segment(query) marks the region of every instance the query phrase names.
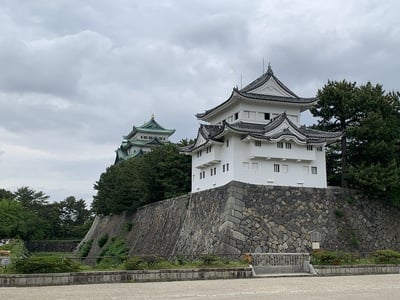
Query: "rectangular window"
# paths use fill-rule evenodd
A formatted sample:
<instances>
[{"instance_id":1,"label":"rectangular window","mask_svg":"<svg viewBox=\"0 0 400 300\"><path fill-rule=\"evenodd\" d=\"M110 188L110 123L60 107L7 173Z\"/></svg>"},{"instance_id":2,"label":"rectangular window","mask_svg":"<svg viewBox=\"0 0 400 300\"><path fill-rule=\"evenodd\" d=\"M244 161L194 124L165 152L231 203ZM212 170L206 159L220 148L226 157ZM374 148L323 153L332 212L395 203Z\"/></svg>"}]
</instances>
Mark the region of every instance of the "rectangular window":
<instances>
[{"instance_id":1,"label":"rectangular window","mask_svg":"<svg viewBox=\"0 0 400 300\"><path fill-rule=\"evenodd\" d=\"M277 142L277 148L283 148L283 142Z\"/></svg>"},{"instance_id":2,"label":"rectangular window","mask_svg":"<svg viewBox=\"0 0 400 300\"><path fill-rule=\"evenodd\" d=\"M226 166L226 170L228 173L229 169L229 163L227 163Z\"/></svg>"},{"instance_id":3,"label":"rectangular window","mask_svg":"<svg viewBox=\"0 0 400 300\"><path fill-rule=\"evenodd\" d=\"M257 147L261 147L261 141L255 141L255 146Z\"/></svg>"},{"instance_id":4,"label":"rectangular window","mask_svg":"<svg viewBox=\"0 0 400 300\"><path fill-rule=\"evenodd\" d=\"M237 120L239 115L238 111L237 113L234 114L234 120Z\"/></svg>"},{"instance_id":5,"label":"rectangular window","mask_svg":"<svg viewBox=\"0 0 400 300\"><path fill-rule=\"evenodd\" d=\"M308 151L312 151L313 150L313 146L311 145L307 145L307 149Z\"/></svg>"},{"instance_id":6,"label":"rectangular window","mask_svg":"<svg viewBox=\"0 0 400 300\"><path fill-rule=\"evenodd\" d=\"M255 120L256 118L256 112L254 111L244 111L244 118L246 118L250 120Z\"/></svg>"},{"instance_id":7,"label":"rectangular window","mask_svg":"<svg viewBox=\"0 0 400 300\"><path fill-rule=\"evenodd\" d=\"M317 149L318 152L322 152L323 150L322 146L318 146Z\"/></svg>"},{"instance_id":8,"label":"rectangular window","mask_svg":"<svg viewBox=\"0 0 400 300\"><path fill-rule=\"evenodd\" d=\"M280 171L280 165L278 164L274 164L274 172L279 173Z\"/></svg>"},{"instance_id":9,"label":"rectangular window","mask_svg":"<svg viewBox=\"0 0 400 300\"><path fill-rule=\"evenodd\" d=\"M264 113L264 120L270 120L270 113Z\"/></svg>"},{"instance_id":10,"label":"rectangular window","mask_svg":"<svg viewBox=\"0 0 400 300\"><path fill-rule=\"evenodd\" d=\"M202 174L202 172L200 172L199 176L200 174L200 179L203 179Z\"/></svg>"},{"instance_id":11,"label":"rectangular window","mask_svg":"<svg viewBox=\"0 0 400 300\"><path fill-rule=\"evenodd\" d=\"M286 144L285 142L285 148L287 149L291 149L291 145L292 147L291 143L287 142Z\"/></svg>"},{"instance_id":12,"label":"rectangular window","mask_svg":"<svg viewBox=\"0 0 400 300\"><path fill-rule=\"evenodd\" d=\"M313 174L317 174L317 167L311 167L311 173Z\"/></svg>"},{"instance_id":13,"label":"rectangular window","mask_svg":"<svg viewBox=\"0 0 400 300\"><path fill-rule=\"evenodd\" d=\"M214 167L213 171L214 169L214 175L216 175L216 167Z\"/></svg>"},{"instance_id":14,"label":"rectangular window","mask_svg":"<svg viewBox=\"0 0 400 300\"><path fill-rule=\"evenodd\" d=\"M213 169L211 167L210 171L210 175L213 176Z\"/></svg>"},{"instance_id":15,"label":"rectangular window","mask_svg":"<svg viewBox=\"0 0 400 300\"><path fill-rule=\"evenodd\" d=\"M283 164L281 167L282 167L282 173L288 173L288 165Z\"/></svg>"},{"instance_id":16,"label":"rectangular window","mask_svg":"<svg viewBox=\"0 0 400 300\"><path fill-rule=\"evenodd\" d=\"M202 171L203 177L204 179L205 177L205 171Z\"/></svg>"},{"instance_id":17,"label":"rectangular window","mask_svg":"<svg viewBox=\"0 0 400 300\"><path fill-rule=\"evenodd\" d=\"M222 171L225 172L225 165L226 164L222 165Z\"/></svg>"},{"instance_id":18,"label":"rectangular window","mask_svg":"<svg viewBox=\"0 0 400 300\"><path fill-rule=\"evenodd\" d=\"M229 147L229 139L227 139L226 142L226 147Z\"/></svg>"}]
</instances>

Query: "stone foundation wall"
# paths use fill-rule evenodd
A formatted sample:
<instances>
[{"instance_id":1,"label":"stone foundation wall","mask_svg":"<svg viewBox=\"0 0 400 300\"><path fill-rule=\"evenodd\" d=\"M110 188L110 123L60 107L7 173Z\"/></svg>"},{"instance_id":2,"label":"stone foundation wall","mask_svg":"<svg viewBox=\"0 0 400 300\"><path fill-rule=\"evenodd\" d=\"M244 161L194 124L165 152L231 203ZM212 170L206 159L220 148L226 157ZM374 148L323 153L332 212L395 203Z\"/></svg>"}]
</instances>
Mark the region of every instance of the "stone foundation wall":
<instances>
[{"instance_id":1,"label":"stone foundation wall","mask_svg":"<svg viewBox=\"0 0 400 300\"><path fill-rule=\"evenodd\" d=\"M106 232L111 236L124 236L131 254L155 254L164 256L181 255L196 255L204 253L238 255L245 252L309 252L311 248L311 233L318 232L321 236L321 249L369 252L379 249L389 249L400 250L400 211L389 206L380 201L368 199L359 192L337 188L322 189L289 187L259 186L236 182L232 182L222 187L155 203L144 207L132 215L112 216L98 218L84 240L94 240L90 256L97 256L100 250L95 241ZM131 224L131 231L125 232L126 225Z\"/></svg>"}]
</instances>

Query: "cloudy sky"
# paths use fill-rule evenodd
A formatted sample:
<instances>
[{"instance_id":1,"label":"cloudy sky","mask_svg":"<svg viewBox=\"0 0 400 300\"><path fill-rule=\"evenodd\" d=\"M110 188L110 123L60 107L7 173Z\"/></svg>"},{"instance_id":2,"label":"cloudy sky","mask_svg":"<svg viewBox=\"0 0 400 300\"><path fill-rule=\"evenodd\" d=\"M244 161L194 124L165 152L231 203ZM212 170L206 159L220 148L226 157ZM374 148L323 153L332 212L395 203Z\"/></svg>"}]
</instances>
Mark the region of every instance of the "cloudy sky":
<instances>
[{"instance_id":1,"label":"cloudy sky","mask_svg":"<svg viewBox=\"0 0 400 300\"><path fill-rule=\"evenodd\" d=\"M91 202L94 184L106 167L113 163L116 149L133 125L141 125L153 115L163 127L176 129L172 141L195 137L198 125L194 115L218 104L229 96L233 87L247 84L262 74L264 60L266 66L270 61L275 74L298 95L311 98L329 80L350 80L362 84L368 81L382 84L386 90L400 90L399 78L400 70L400 2L393 0L335 0L329 1L260 0L0 0L0 187L13 191L22 185L43 191L54 201L60 201L71 195ZM306 116L302 119L310 122L311 118Z\"/></svg>"}]
</instances>

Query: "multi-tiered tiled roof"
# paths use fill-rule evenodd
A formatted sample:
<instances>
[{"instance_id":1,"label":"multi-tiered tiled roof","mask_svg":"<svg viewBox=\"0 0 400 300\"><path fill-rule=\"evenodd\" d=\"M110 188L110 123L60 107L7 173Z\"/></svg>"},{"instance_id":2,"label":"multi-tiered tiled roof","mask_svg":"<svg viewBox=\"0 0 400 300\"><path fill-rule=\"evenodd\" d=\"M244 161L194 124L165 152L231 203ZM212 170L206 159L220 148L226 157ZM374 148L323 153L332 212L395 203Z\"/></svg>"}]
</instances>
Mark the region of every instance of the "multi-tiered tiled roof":
<instances>
[{"instance_id":1,"label":"multi-tiered tiled roof","mask_svg":"<svg viewBox=\"0 0 400 300\"><path fill-rule=\"evenodd\" d=\"M266 103L279 103L301 107L303 111L311 107L317 102L317 98L303 98L298 96L280 81L274 74L271 67L269 65L267 72L240 90L238 88L234 88L229 98L219 105L202 113L196 114L196 117L201 120L207 121L208 118L214 114L231 105L240 98L241 101L261 101ZM279 89L279 93L265 93L261 90L267 86L269 82Z\"/></svg>"}]
</instances>

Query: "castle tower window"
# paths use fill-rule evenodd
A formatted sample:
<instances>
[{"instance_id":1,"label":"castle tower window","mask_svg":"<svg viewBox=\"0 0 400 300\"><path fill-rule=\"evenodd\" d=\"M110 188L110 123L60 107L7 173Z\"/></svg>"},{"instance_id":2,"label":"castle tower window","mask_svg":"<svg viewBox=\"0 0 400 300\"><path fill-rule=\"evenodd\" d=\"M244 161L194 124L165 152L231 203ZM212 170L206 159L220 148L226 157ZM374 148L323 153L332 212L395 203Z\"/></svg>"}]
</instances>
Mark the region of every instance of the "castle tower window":
<instances>
[{"instance_id":1,"label":"castle tower window","mask_svg":"<svg viewBox=\"0 0 400 300\"><path fill-rule=\"evenodd\" d=\"M317 151L322 152L323 148L322 150L322 146L318 146L317 149Z\"/></svg>"},{"instance_id":2,"label":"castle tower window","mask_svg":"<svg viewBox=\"0 0 400 300\"><path fill-rule=\"evenodd\" d=\"M274 171L275 173L279 173L280 171L280 165L278 164L274 164Z\"/></svg>"},{"instance_id":3,"label":"castle tower window","mask_svg":"<svg viewBox=\"0 0 400 300\"><path fill-rule=\"evenodd\" d=\"M307 150L309 151L313 151L313 146L311 145L307 145Z\"/></svg>"},{"instance_id":4,"label":"castle tower window","mask_svg":"<svg viewBox=\"0 0 400 300\"><path fill-rule=\"evenodd\" d=\"M283 142L277 142L277 148L283 148Z\"/></svg>"},{"instance_id":5,"label":"castle tower window","mask_svg":"<svg viewBox=\"0 0 400 300\"><path fill-rule=\"evenodd\" d=\"M292 147L291 143L287 142L286 144L285 142L285 148L287 149L291 149L291 145Z\"/></svg>"},{"instance_id":6,"label":"castle tower window","mask_svg":"<svg viewBox=\"0 0 400 300\"><path fill-rule=\"evenodd\" d=\"M261 147L261 141L257 141L259 140L255 141L255 146L257 147Z\"/></svg>"},{"instance_id":7,"label":"castle tower window","mask_svg":"<svg viewBox=\"0 0 400 300\"><path fill-rule=\"evenodd\" d=\"M234 120L237 120L239 117L239 113L238 112L234 114Z\"/></svg>"},{"instance_id":8,"label":"castle tower window","mask_svg":"<svg viewBox=\"0 0 400 300\"><path fill-rule=\"evenodd\" d=\"M317 174L317 167L313 166L315 167L311 167L311 173L313 174Z\"/></svg>"},{"instance_id":9,"label":"castle tower window","mask_svg":"<svg viewBox=\"0 0 400 300\"><path fill-rule=\"evenodd\" d=\"M270 120L270 113L264 113L264 120Z\"/></svg>"}]
</instances>

